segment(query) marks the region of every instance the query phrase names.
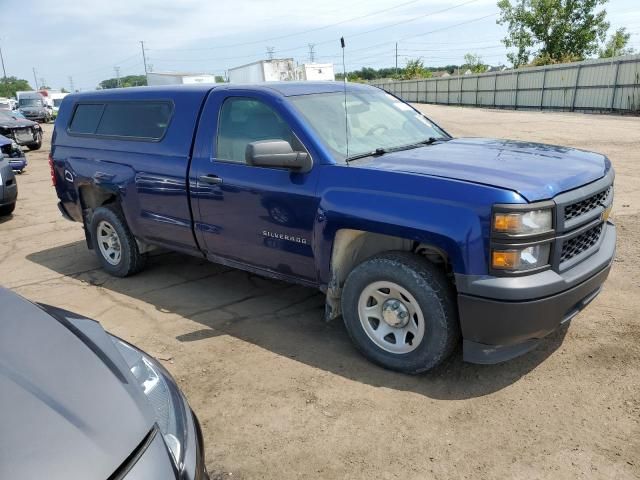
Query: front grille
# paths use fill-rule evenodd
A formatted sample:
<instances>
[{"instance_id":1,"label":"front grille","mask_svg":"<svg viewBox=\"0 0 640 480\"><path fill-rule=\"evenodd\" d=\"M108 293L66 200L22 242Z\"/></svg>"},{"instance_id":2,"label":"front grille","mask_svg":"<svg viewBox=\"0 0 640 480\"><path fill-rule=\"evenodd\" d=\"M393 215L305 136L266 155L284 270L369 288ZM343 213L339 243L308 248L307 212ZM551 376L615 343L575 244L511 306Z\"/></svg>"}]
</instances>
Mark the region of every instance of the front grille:
<instances>
[{"instance_id":1,"label":"front grille","mask_svg":"<svg viewBox=\"0 0 640 480\"><path fill-rule=\"evenodd\" d=\"M569 205L565 207L565 221L573 219L590 212L600 206L603 206L608 197L612 187L608 187L607 189L578 202Z\"/></svg>"},{"instance_id":2,"label":"front grille","mask_svg":"<svg viewBox=\"0 0 640 480\"><path fill-rule=\"evenodd\" d=\"M595 246L600 238L603 228L603 223L596 226L577 236L572 238L564 243L562 247L561 257L560 261L563 262L567 261Z\"/></svg>"}]
</instances>

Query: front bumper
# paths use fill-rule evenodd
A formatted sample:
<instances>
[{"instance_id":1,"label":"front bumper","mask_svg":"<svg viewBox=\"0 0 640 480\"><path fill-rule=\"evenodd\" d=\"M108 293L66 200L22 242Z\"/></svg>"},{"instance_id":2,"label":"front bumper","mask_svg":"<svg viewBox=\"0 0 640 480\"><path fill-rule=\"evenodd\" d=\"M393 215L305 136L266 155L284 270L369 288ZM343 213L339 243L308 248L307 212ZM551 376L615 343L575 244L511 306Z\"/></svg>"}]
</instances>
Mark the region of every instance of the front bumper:
<instances>
[{"instance_id":1,"label":"front bumper","mask_svg":"<svg viewBox=\"0 0 640 480\"><path fill-rule=\"evenodd\" d=\"M167 448L156 426L148 437L135 452L133 452L128 462L124 463L113 477L127 480L210 480L205 467L203 442L199 424L195 416L191 411L191 416L195 430L194 437L189 439L190 441L186 454L186 458L194 462L186 466L182 472L177 472Z\"/></svg>"},{"instance_id":2,"label":"front bumper","mask_svg":"<svg viewBox=\"0 0 640 480\"><path fill-rule=\"evenodd\" d=\"M16 202L18 194L18 190L16 180L13 174L12 170L9 165L6 165L6 169L0 172L0 179L2 179L0 182L0 206L10 205Z\"/></svg>"},{"instance_id":3,"label":"front bumper","mask_svg":"<svg viewBox=\"0 0 640 480\"><path fill-rule=\"evenodd\" d=\"M16 158L12 158L8 159L8 163L9 163L13 171L20 172L22 172L26 167L27 166L27 162L26 157L20 157Z\"/></svg>"},{"instance_id":4,"label":"front bumper","mask_svg":"<svg viewBox=\"0 0 640 480\"><path fill-rule=\"evenodd\" d=\"M608 275L615 254L616 232L613 224L607 222L599 249L587 259L562 274L550 270L527 276L509 278L456 276L458 288L458 307L463 340L463 357L465 361L482 364L492 364L502 362L523 354L534 348L540 340L571 319L591 301L596 297Z\"/></svg>"}]
</instances>

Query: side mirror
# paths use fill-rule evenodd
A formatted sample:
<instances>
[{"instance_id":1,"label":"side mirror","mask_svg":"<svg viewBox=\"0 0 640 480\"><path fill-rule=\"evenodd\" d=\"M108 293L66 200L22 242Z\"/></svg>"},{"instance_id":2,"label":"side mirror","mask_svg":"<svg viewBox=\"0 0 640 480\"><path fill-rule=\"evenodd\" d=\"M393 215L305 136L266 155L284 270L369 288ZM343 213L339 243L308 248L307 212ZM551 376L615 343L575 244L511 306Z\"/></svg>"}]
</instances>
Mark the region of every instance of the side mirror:
<instances>
[{"instance_id":1,"label":"side mirror","mask_svg":"<svg viewBox=\"0 0 640 480\"><path fill-rule=\"evenodd\" d=\"M282 140L265 140L249 143L246 148L245 159L247 164L255 166L283 168L289 169L301 173L305 173L311 170L312 166L312 160L309 154L305 152L298 152L294 151L289 142Z\"/></svg>"}]
</instances>

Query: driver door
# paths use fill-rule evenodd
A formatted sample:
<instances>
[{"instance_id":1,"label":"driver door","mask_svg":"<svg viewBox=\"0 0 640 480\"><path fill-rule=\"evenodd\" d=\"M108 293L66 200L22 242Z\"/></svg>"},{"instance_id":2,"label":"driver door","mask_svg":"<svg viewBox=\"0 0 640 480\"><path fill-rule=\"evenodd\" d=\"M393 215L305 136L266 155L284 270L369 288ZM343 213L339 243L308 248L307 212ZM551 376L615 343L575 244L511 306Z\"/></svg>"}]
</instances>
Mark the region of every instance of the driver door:
<instances>
[{"instance_id":1,"label":"driver door","mask_svg":"<svg viewBox=\"0 0 640 480\"><path fill-rule=\"evenodd\" d=\"M212 147L199 149L200 155L194 156L190 178L196 233L201 247L210 259L242 264L252 269L263 270L315 283L316 277L313 248L313 231L319 202L315 189L318 168L313 168L307 174L280 168L257 167L246 164L245 154L248 143L262 140L284 140L290 143L295 151L306 151L291 127L267 96L256 95L254 91L242 96L235 92L214 90L207 101L198 135L198 143L205 142Z\"/></svg>"}]
</instances>

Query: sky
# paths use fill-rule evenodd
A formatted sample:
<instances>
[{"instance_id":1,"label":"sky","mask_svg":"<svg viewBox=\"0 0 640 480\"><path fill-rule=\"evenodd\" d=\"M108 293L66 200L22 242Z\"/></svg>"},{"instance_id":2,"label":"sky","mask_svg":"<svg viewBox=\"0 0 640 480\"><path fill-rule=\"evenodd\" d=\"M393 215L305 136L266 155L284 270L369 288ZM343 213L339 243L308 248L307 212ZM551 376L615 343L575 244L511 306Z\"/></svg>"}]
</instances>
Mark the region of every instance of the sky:
<instances>
[{"instance_id":1,"label":"sky","mask_svg":"<svg viewBox=\"0 0 640 480\"><path fill-rule=\"evenodd\" d=\"M336 71L343 71L339 37L344 36L346 42L345 57L347 71L368 67L378 68L395 65L395 46L398 42L398 63L402 68L408 59L420 57L428 67L461 64L465 53L479 54L490 65L507 64L506 50L500 41L505 36L505 27L496 24L498 10L495 0L295 0L85 0L81 1L0 0L0 11L5 19L0 30L0 41L7 75L26 79L34 86L34 68L38 82L57 88L92 89L102 80L115 77L115 67L119 68L120 76L145 73L140 41L144 41L148 67L157 72L183 72L224 74L226 69L267 58L267 48L272 47L276 58L292 57L301 63L310 61L309 43L313 48L316 62L335 63ZM636 0L610 0L606 7L612 30L624 25L632 34L631 45L640 50L640 2Z\"/></svg>"}]
</instances>

